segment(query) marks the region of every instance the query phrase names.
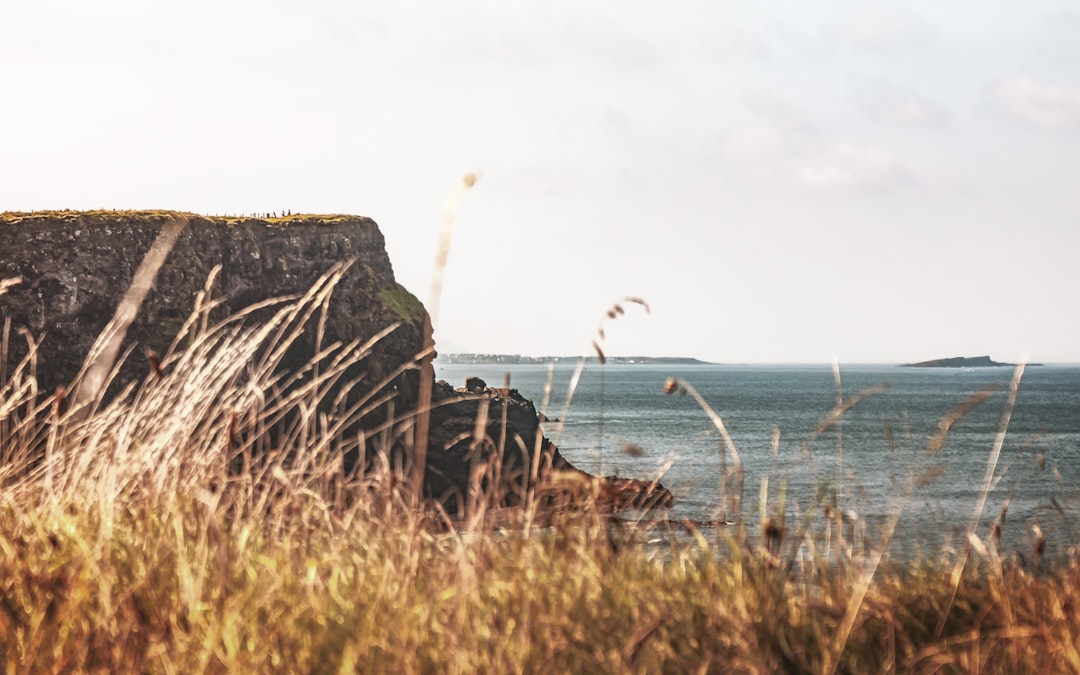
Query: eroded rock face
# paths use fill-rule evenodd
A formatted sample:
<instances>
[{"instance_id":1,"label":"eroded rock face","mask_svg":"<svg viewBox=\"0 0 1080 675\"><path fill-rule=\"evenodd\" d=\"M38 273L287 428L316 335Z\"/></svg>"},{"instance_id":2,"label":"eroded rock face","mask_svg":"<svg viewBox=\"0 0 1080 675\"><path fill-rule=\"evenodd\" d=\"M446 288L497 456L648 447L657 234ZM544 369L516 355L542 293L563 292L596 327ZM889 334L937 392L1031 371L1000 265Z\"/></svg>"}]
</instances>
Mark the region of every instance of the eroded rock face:
<instances>
[{"instance_id":1,"label":"eroded rock face","mask_svg":"<svg viewBox=\"0 0 1080 675\"><path fill-rule=\"evenodd\" d=\"M533 404L514 390L489 389L479 378L469 378L468 388L457 390L443 380L434 384L425 487L426 494L453 508L462 505L470 488L470 473L497 455L500 440L504 449L501 470L507 499L515 503L519 501L532 469L532 458L536 449L540 451L539 471L548 472L553 468L565 468L569 466L550 442L543 436ZM503 432L503 416L505 410L506 426ZM488 481L484 479L482 487L487 487Z\"/></svg>"},{"instance_id":2,"label":"eroded rock face","mask_svg":"<svg viewBox=\"0 0 1080 675\"><path fill-rule=\"evenodd\" d=\"M603 510L667 508L673 503L673 496L663 485L630 478L607 477L598 479L573 467L544 435L539 416L531 400L524 398L516 389L492 388L478 378L469 378L464 389L455 389L444 381L436 382L433 394L425 489L427 495L443 503L450 514L460 513L472 485L490 492L495 465L500 477L494 502L501 506L520 506L530 483L535 488L544 508L559 508L571 506L586 498ZM503 449L500 466L498 462L500 443ZM476 479L469 481L472 472L479 472ZM483 470L490 462L494 469Z\"/></svg>"},{"instance_id":3,"label":"eroded rock face","mask_svg":"<svg viewBox=\"0 0 1080 675\"><path fill-rule=\"evenodd\" d=\"M128 332L126 343L163 353L177 335L215 264L223 266L212 295L224 301L213 315L218 320L261 300L305 291L336 262L356 259L332 295L323 342L365 340L395 321L402 325L379 343L365 365L367 381L377 381L422 350L424 309L421 303L396 282L382 235L374 220L353 216L299 216L275 219L201 217L192 215ZM35 337L45 336L40 349L38 377L43 392L68 384L76 374L95 339L113 315L136 270L170 213L164 212L49 212L0 214L0 279L21 276L24 281L0 297L0 314L11 318L13 331L25 326ZM147 361L137 356L124 364L118 383L147 376ZM302 364L314 351L314 331L306 331L292 358ZM8 373L26 352L26 340L11 335ZM415 391L403 391L404 398L414 403Z\"/></svg>"}]
</instances>

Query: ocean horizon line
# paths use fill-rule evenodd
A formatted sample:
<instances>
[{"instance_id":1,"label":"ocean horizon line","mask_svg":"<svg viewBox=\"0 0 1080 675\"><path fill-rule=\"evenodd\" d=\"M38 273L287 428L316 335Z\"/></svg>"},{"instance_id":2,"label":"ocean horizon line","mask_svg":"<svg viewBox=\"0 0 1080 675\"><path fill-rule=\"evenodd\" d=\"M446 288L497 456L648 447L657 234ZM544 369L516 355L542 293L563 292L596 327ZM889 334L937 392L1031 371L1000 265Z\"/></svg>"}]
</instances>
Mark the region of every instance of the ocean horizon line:
<instances>
[{"instance_id":1,"label":"ocean horizon line","mask_svg":"<svg viewBox=\"0 0 1080 675\"><path fill-rule=\"evenodd\" d=\"M766 360L712 361L696 357L635 355L605 355L602 360L598 355L543 355L539 356L516 354L459 352L438 355L434 361L440 365L556 365L575 364L584 358L586 363L602 365L670 365L729 366L738 367L749 366L772 367L782 366L823 367L833 367L837 362L841 366L916 366L921 362L898 360L820 360ZM1026 366L1055 367L1080 367L1080 361L1025 361ZM1018 363L1003 363L989 366L968 366L976 368L998 368L1015 367Z\"/></svg>"}]
</instances>

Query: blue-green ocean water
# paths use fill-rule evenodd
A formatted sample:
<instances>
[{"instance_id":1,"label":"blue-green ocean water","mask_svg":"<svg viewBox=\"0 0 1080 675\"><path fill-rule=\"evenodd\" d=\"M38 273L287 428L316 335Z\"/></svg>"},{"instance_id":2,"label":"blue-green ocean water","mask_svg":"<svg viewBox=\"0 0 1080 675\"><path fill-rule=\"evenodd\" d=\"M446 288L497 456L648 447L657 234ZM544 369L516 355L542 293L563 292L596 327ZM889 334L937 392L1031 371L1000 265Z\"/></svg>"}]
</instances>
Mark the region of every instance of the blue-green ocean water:
<instances>
[{"instance_id":1,"label":"blue-green ocean water","mask_svg":"<svg viewBox=\"0 0 1080 675\"><path fill-rule=\"evenodd\" d=\"M436 364L436 377L459 387L470 374L484 378L490 386L502 386L505 377L541 410L549 378L552 386L544 413L563 422L545 424L546 431L570 462L591 473L660 480L677 495L671 517L707 520L719 514L720 438L708 416L690 396L664 395L664 381L673 376L691 384L724 421L745 467L744 520L756 524L763 478L767 478L771 505L784 485L788 516L823 508L813 500L822 484L839 493L841 509L856 514L871 535L900 508L903 512L893 545L934 549L955 544L972 520L1004 413L1012 367L965 369L907 368L885 365L840 365L841 392L847 401L866 388L884 384L888 388L860 400L807 447L807 441L838 402L832 365L715 365L675 366L590 364L584 371L567 412L563 412L574 366ZM1004 533L1007 544L1021 550L1031 543L1031 525L1039 524L1054 549L1080 543L1080 366L1031 366L1025 370L994 474L994 486L984 509L980 534L984 535L1007 503ZM987 386L996 392L952 426L944 448L932 455L925 448L945 415ZM621 451L629 443L645 452L638 458ZM915 476L925 480L912 490ZM775 434L780 440L773 456Z\"/></svg>"}]
</instances>

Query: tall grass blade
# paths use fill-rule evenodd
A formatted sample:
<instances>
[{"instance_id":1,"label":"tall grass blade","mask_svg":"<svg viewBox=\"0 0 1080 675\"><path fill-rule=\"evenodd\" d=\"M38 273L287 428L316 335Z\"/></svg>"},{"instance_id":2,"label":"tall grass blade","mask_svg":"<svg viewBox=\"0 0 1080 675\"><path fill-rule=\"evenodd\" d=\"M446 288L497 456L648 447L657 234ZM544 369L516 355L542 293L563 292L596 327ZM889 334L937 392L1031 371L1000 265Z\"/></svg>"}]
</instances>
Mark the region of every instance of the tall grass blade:
<instances>
[{"instance_id":1,"label":"tall grass blade","mask_svg":"<svg viewBox=\"0 0 1080 675\"><path fill-rule=\"evenodd\" d=\"M172 250L179 236L188 225L190 218L180 215L172 215L168 219L134 274L132 281L119 304L112 319L101 333L91 349L83 368L83 374L74 389L72 404L77 408L97 400L102 394L107 375L113 368L128 328L135 319L144 299L150 290L159 270Z\"/></svg>"}]
</instances>

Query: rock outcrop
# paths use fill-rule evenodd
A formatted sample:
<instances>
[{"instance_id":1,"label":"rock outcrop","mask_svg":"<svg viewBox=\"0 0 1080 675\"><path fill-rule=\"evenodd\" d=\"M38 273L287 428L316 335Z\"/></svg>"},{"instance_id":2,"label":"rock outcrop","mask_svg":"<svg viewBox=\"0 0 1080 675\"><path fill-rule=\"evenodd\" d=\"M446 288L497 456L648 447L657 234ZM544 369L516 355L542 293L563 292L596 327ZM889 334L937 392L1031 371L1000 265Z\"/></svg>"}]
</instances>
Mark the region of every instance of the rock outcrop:
<instances>
[{"instance_id":1,"label":"rock outcrop","mask_svg":"<svg viewBox=\"0 0 1080 675\"><path fill-rule=\"evenodd\" d=\"M342 382L362 376L373 385L415 359L423 349L426 312L422 304L395 280L382 235L374 221L356 216L294 216L268 219L208 217L168 212L46 212L0 214L0 280L22 278L0 295L0 317L10 321L13 332L25 327L39 343L37 378L43 395L70 383L133 280L133 275L167 220L181 214L188 223L161 268L125 338L124 344L164 353L185 323L214 266L222 266L212 293L218 304L210 318L218 321L265 299L303 293L336 262L353 261L333 292L324 323L303 333L282 367L305 365L316 351L316 333L321 332L323 345L369 339L392 324L398 324ZM543 435L535 407L514 390L492 389L473 377L463 391L438 382L433 391L424 493L443 502L451 513L463 506L472 484L495 492L500 505L515 506L530 487L545 486L543 498L553 503L575 490L557 489L549 481L555 476L589 478L596 502L611 508L667 506L672 496L662 486L625 479L594 479L570 466ZM391 383L397 417L407 417L419 402L419 371L411 370ZM112 388L147 377L152 364L140 357L125 360ZM9 333L9 350L1 371L11 372L27 351L27 341ZM391 448L400 464L413 446L406 434ZM471 479L479 466L491 470L485 477ZM505 449L497 466L491 461L500 447ZM372 426L386 420L377 414Z\"/></svg>"},{"instance_id":2,"label":"rock outcrop","mask_svg":"<svg viewBox=\"0 0 1080 675\"><path fill-rule=\"evenodd\" d=\"M355 259L333 293L324 329L323 344L367 338L397 321L400 327L380 341L364 364L368 381L377 381L422 350L425 310L420 302L396 282L381 231L373 220L354 216L297 216L274 219L205 217L190 215L190 222L166 260L127 335L125 344L164 353L193 309L194 301L215 265L222 265L213 296L221 301L211 317L219 320L264 299L305 292L333 263ZM135 272L166 220L175 214L168 212L48 212L0 214L0 279L22 277L22 282L0 297L0 313L11 319L13 330L25 326L35 337L44 336L39 353L38 381L46 393L72 381L97 336L112 317ZM129 358L120 371L118 384L147 375L145 359ZM315 330L307 331L290 360L302 364L314 352ZM26 352L26 340L11 338L7 372ZM404 398L415 402L415 392L403 391Z\"/></svg>"},{"instance_id":3,"label":"rock outcrop","mask_svg":"<svg viewBox=\"0 0 1080 675\"><path fill-rule=\"evenodd\" d=\"M660 483L615 477L596 478L573 467L544 435L538 414L531 400L524 398L516 389L492 388L478 378L469 377L464 389L455 389L444 381L436 382L432 398L431 425L425 493L443 503L450 514L461 513L468 500L469 489L478 490L488 494L490 503L509 507L520 506L531 488L543 508L560 509L579 503L583 497L603 511L616 511L631 508L644 510L669 507L673 502L673 495Z\"/></svg>"}]
</instances>

